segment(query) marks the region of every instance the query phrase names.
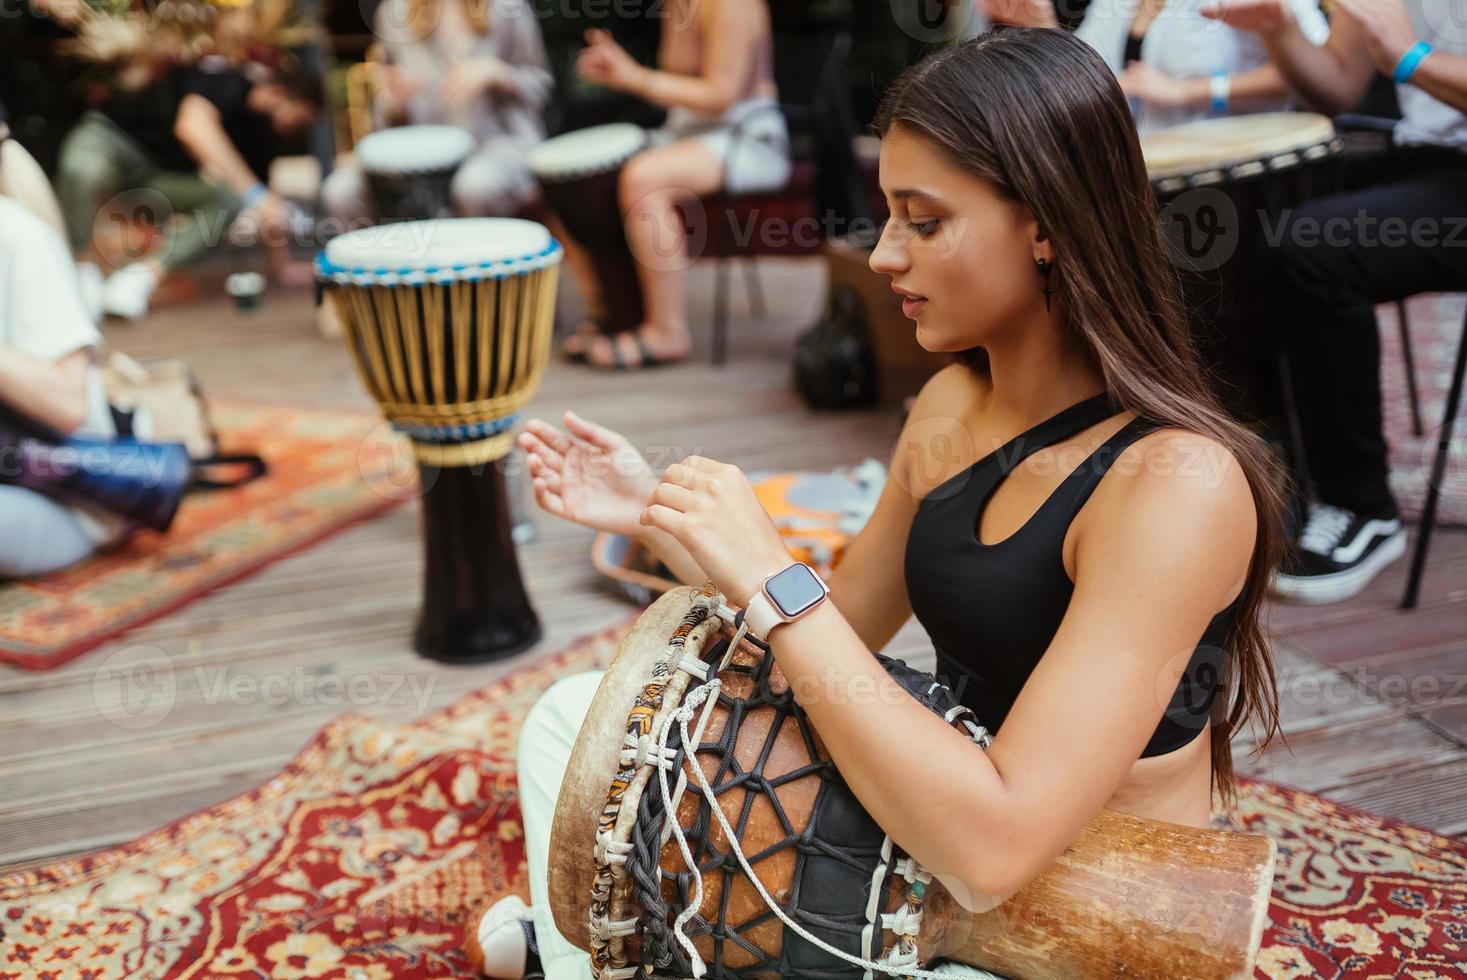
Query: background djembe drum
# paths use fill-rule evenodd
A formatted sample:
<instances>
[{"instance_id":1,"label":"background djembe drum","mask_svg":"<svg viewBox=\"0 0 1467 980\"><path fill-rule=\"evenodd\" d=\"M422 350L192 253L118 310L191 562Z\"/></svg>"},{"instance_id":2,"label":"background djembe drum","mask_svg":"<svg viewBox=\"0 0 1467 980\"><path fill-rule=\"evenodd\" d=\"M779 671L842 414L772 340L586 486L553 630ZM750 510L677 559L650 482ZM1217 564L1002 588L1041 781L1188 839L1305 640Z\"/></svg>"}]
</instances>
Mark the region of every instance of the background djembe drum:
<instances>
[{"instance_id":1,"label":"background djembe drum","mask_svg":"<svg viewBox=\"0 0 1467 980\"><path fill-rule=\"evenodd\" d=\"M1210 361L1226 363L1239 386L1222 392L1233 410L1245 418L1262 421L1278 415L1282 408L1277 387L1276 338L1259 335L1253 327L1264 321L1252 304L1261 299L1245 265L1263 240L1269 224L1287 209L1336 187L1343 144L1329 118L1307 113L1267 113L1199 121L1150 134L1141 143L1152 185L1162 210L1163 230L1172 262L1181 271L1194 333Z\"/></svg>"},{"instance_id":2,"label":"background djembe drum","mask_svg":"<svg viewBox=\"0 0 1467 980\"><path fill-rule=\"evenodd\" d=\"M644 305L634 259L627 242L619 198L619 177L625 163L648 146L647 132L634 124L616 123L583 129L544 141L532 151L528 163L542 190L544 199L571 236L584 248L593 261L602 327L609 333L632 329L643 323Z\"/></svg>"},{"instance_id":3,"label":"background djembe drum","mask_svg":"<svg viewBox=\"0 0 1467 980\"><path fill-rule=\"evenodd\" d=\"M451 195L452 181L458 170L474 149L474 138L466 131L453 126L433 125L414 125L380 130L364 137L355 149L379 219L386 221L427 219L453 216L454 210Z\"/></svg>"},{"instance_id":4,"label":"background djembe drum","mask_svg":"<svg viewBox=\"0 0 1467 980\"><path fill-rule=\"evenodd\" d=\"M939 883L912 867L854 800L789 691L775 695L769 685L771 657L746 640L725 663L732 613L712 591L678 588L645 611L620 646L580 731L558 799L550 852L549 889L557 928L613 977L630 976L640 967L685 977L690 961L667 927L683 908L698 904L685 930L713 977L806 975L860 977L864 970L823 950L776 917L732 854L732 843L700 791L677 724L663 730L678 707L695 708L704 672L722 683L705 728L691 727L696 759L755 874L784 912L816 938L850 955L883 960L903 975L938 958L970 963L1015 978L1229 978L1250 976L1267 916L1276 846L1264 837L1184 827L1103 811L1049 870L1008 901L980 915L969 912ZM917 699L986 747L988 735L931 675L885 660L888 673ZM702 902L695 904L688 863L661 817L673 812L702 874ZM685 795L663 797L656 758L665 758L669 781L687 775Z\"/></svg>"},{"instance_id":5,"label":"background djembe drum","mask_svg":"<svg viewBox=\"0 0 1467 980\"><path fill-rule=\"evenodd\" d=\"M476 662L513 654L536 642L541 628L524 589L511 531L505 475L496 463L509 452L516 415L537 388L549 358L561 248L542 224L516 219L476 218L404 223L354 231L332 240L318 260L317 273L344 326L344 340L365 386L395 428L409 437L420 471L425 549L424 601L415 646L427 658L451 662Z\"/></svg>"}]
</instances>

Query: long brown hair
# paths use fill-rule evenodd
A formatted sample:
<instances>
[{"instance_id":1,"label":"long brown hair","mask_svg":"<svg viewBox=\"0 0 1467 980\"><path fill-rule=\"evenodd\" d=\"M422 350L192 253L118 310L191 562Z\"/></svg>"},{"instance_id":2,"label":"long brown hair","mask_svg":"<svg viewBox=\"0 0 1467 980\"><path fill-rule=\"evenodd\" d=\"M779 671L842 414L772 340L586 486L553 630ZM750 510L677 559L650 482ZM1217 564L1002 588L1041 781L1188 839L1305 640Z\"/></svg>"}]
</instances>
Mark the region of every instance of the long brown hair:
<instances>
[{"instance_id":1,"label":"long brown hair","mask_svg":"<svg viewBox=\"0 0 1467 980\"><path fill-rule=\"evenodd\" d=\"M1281 556L1283 475L1263 441L1228 416L1208 382L1186 322L1178 275L1165 256L1157 207L1126 98L1108 67L1086 43L1061 30L1010 28L995 31L936 53L909 69L887 90L874 125L883 137L895 124L929 141L960 167L1028 208L1055 249L1055 286L1069 329L1101 370L1112 404L1148 420L1212 437L1236 458L1246 475L1258 513L1258 532L1246 582L1224 645L1224 671L1213 711L1212 783L1225 807L1234 803L1235 782L1230 735L1252 720L1263 748L1279 733L1277 684L1263 614L1267 583ZM958 356L973 371L987 374L988 354L978 348Z\"/></svg>"}]
</instances>

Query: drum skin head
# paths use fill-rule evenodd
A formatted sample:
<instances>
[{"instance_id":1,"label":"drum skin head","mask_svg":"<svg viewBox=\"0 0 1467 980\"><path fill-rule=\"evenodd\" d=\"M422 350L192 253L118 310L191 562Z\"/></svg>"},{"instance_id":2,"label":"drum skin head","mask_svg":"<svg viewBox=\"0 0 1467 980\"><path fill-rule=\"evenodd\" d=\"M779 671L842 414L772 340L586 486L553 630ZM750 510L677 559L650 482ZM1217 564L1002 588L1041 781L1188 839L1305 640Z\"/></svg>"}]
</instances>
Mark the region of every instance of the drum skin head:
<instances>
[{"instance_id":1,"label":"drum skin head","mask_svg":"<svg viewBox=\"0 0 1467 980\"><path fill-rule=\"evenodd\" d=\"M652 667L690 608L692 589L682 586L663 595L640 617L620 644L581 727L559 795L552 826L548 873L550 901L558 930L572 943L589 952L589 910L596 871L593 855L598 824L613 777L619 768L619 756L630 710L638 694L651 679Z\"/></svg>"},{"instance_id":2,"label":"drum skin head","mask_svg":"<svg viewBox=\"0 0 1467 980\"><path fill-rule=\"evenodd\" d=\"M1281 112L1218 118L1181 125L1145 136L1141 141L1149 176L1153 180L1230 167L1250 161L1269 159L1330 142L1336 134L1333 123L1322 114Z\"/></svg>"},{"instance_id":3,"label":"drum skin head","mask_svg":"<svg viewBox=\"0 0 1467 980\"><path fill-rule=\"evenodd\" d=\"M528 158L528 165L537 179L552 182L574 180L584 175L603 172L619 167L624 161L646 146L648 138L645 129L630 123L609 123L564 134L545 140L533 149Z\"/></svg>"},{"instance_id":4,"label":"drum skin head","mask_svg":"<svg viewBox=\"0 0 1467 980\"><path fill-rule=\"evenodd\" d=\"M554 241L545 225L523 219L485 218L459 218L406 222L356 229L331 239L324 251L325 262L337 269L385 270L400 274L438 268L506 262L542 256ZM518 271L506 264L504 272Z\"/></svg>"},{"instance_id":5,"label":"drum skin head","mask_svg":"<svg viewBox=\"0 0 1467 980\"><path fill-rule=\"evenodd\" d=\"M414 125L379 130L364 137L356 146L355 153L364 170L369 174L404 175L456 169L473 151L475 144L473 136L462 128L440 125Z\"/></svg>"}]
</instances>

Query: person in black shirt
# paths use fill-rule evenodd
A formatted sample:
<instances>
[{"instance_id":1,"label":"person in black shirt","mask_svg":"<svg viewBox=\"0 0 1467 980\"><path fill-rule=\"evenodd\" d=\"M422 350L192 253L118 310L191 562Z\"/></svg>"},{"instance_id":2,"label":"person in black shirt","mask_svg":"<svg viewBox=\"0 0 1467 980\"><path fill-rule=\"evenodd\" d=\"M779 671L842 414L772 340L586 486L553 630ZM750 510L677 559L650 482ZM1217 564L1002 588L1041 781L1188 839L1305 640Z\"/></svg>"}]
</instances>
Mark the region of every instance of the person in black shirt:
<instances>
[{"instance_id":1,"label":"person in black shirt","mask_svg":"<svg viewBox=\"0 0 1467 980\"><path fill-rule=\"evenodd\" d=\"M184 264L223 238L237 218L255 227L285 228L290 214L286 202L266 186L270 164L289 140L304 133L321 110L324 96L317 77L294 67L256 77L231 67L213 69L203 64L174 69L143 90L117 94L84 116L68 135L61 149L57 183L71 246L82 261L97 261L96 234L108 220L143 218L172 234L166 246L112 273L103 289L104 308L114 315L136 318L145 313L152 292L164 274ZM276 278L302 282L309 272L287 262L284 248L271 248ZM263 236L273 244L285 245L285 235Z\"/></svg>"}]
</instances>

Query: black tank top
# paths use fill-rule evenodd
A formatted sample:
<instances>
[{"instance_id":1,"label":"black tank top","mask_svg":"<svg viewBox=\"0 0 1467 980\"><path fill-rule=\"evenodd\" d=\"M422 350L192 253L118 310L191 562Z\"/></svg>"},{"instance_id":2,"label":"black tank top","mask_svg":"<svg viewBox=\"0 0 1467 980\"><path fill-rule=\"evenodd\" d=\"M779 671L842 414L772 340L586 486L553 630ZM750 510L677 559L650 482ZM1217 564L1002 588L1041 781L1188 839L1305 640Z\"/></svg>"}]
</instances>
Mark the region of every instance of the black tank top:
<instances>
[{"instance_id":1,"label":"black tank top","mask_svg":"<svg viewBox=\"0 0 1467 980\"><path fill-rule=\"evenodd\" d=\"M979 541L979 515L1001 481L1031 454L1069 438L1115 414L1105 394L1077 404L1027 431L930 492L922 501L910 529L905 558L905 580L912 609L937 649L938 675L991 731L998 731L1023 686L1055 636L1074 590L1063 564L1063 543L1069 526L1114 461L1129 445L1159 427L1138 418L1128 423L1078 466L1017 532L990 546ZM1208 723L1223 668L1223 646L1239 600L1210 621L1142 757L1161 755L1191 742Z\"/></svg>"}]
</instances>

